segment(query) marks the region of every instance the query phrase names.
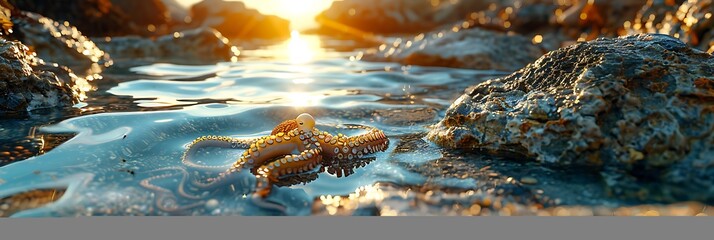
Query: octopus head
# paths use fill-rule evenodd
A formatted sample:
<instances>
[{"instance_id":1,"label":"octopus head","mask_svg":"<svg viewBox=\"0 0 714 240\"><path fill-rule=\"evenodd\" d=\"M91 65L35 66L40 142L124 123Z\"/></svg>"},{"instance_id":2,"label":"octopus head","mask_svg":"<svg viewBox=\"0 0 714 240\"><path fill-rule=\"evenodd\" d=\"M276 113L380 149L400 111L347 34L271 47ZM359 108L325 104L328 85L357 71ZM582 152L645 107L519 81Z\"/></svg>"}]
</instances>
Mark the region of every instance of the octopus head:
<instances>
[{"instance_id":1,"label":"octopus head","mask_svg":"<svg viewBox=\"0 0 714 240\"><path fill-rule=\"evenodd\" d=\"M296 121L298 125L298 129L305 132L312 131L315 126L315 120L310 114L306 113L301 113L296 119Z\"/></svg>"}]
</instances>

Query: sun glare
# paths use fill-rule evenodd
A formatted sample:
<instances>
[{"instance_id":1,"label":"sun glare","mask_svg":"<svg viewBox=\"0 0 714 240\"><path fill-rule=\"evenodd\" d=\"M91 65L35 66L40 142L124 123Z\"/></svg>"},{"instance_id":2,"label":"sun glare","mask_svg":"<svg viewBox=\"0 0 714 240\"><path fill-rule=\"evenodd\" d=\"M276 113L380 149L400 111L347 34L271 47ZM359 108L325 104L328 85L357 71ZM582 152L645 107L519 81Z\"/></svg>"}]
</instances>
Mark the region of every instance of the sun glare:
<instances>
[{"instance_id":1,"label":"sun glare","mask_svg":"<svg viewBox=\"0 0 714 240\"><path fill-rule=\"evenodd\" d=\"M291 22L291 27L296 30L304 30L311 27L315 27L316 25L314 18L318 14L329 7L333 0L241 0L250 8L254 8L264 14L270 14L279 16L288 20ZM189 6L200 1L201 0L178 0L185 6Z\"/></svg>"}]
</instances>

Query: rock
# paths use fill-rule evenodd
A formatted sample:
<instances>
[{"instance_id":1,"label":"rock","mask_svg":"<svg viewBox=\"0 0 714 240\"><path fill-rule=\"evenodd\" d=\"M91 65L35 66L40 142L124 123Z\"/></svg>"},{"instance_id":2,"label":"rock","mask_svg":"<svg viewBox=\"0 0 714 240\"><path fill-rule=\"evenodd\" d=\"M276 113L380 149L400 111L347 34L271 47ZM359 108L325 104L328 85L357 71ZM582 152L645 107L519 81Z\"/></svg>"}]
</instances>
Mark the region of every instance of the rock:
<instances>
[{"instance_id":1,"label":"rock","mask_svg":"<svg viewBox=\"0 0 714 240\"><path fill-rule=\"evenodd\" d=\"M486 9L490 4L500 2L495 0L479 1L442 1L420 0L345 0L343 1L336 1L326 10L319 14L316 18L324 32L343 32L353 29L375 33L414 33L432 30L441 25L463 19L474 11Z\"/></svg>"},{"instance_id":2,"label":"rock","mask_svg":"<svg viewBox=\"0 0 714 240\"><path fill-rule=\"evenodd\" d=\"M17 111L29 111L37 109L70 106L74 105L84 98L84 91L88 90L89 86L86 80L76 77L69 69L53 65L47 65L40 59L34 56L25 45L15 41L10 41L0 38L0 112Z\"/></svg>"},{"instance_id":3,"label":"rock","mask_svg":"<svg viewBox=\"0 0 714 240\"><path fill-rule=\"evenodd\" d=\"M470 14L468 21L471 26L485 28L507 32L515 32L530 37L540 36L543 46L551 50L568 45L576 41L585 41L605 36L610 37L619 36L624 30L623 24L634 17L644 2L639 0L627 0L623 1L609 0L597 0L591 1L583 0L550 1L536 0L527 0L523 1L504 1L500 4L493 4L488 9Z\"/></svg>"},{"instance_id":4,"label":"rock","mask_svg":"<svg viewBox=\"0 0 714 240\"><path fill-rule=\"evenodd\" d=\"M524 177L522 178L521 178L520 182L524 184L528 184L530 185L537 184L538 182L538 180L536 178L532 177Z\"/></svg>"},{"instance_id":5,"label":"rock","mask_svg":"<svg viewBox=\"0 0 714 240\"><path fill-rule=\"evenodd\" d=\"M165 5L168 12L170 21L170 25L178 25L185 24L190 22L190 14L188 9L175 0L162 0L163 4Z\"/></svg>"},{"instance_id":6,"label":"rock","mask_svg":"<svg viewBox=\"0 0 714 240\"><path fill-rule=\"evenodd\" d=\"M0 35L7 35L11 33L12 31L13 24L11 20L12 10L15 8L4 0L0 0Z\"/></svg>"},{"instance_id":7,"label":"rock","mask_svg":"<svg viewBox=\"0 0 714 240\"><path fill-rule=\"evenodd\" d=\"M10 3L20 10L37 13L61 23L67 21L75 26L86 36L94 37L133 35L150 36L157 34L165 34L170 32L166 24L166 17L168 13L160 0L56 0L52 1L38 0L9 0Z\"/></svg>"},{"instance_id":8,"label":"rock","mask_svg":"<svg viewBox=\"0 0 714 240\"><path fill-rule=\"evenodd\" d=\"M152 25L158 27L167 25L171 19L170 13L167 7L162 0L111 0L111 5L116 8L126 16L128 21L136 24L141 27L146 27Z\"/></svg>"},{"instance_id":9,"label":"rock","mask_svg":"<svg viewBox=\"0 0 714 240\"><path fill-rule=\"evenodd\" d=\"M683 41L700 49L705 51L709 51L714 44L714 19L712 18L714 13L714 2L710 0L669 1L660 0L656 1L649 1L638 13L636 18L627 26L628 33L657 33L670 35L678 38Z\"/></svg>"},{"instance_id":10,"label":"rock","mask_svg":"<svg viewBox=\"0 0 714 240\"><path fill-rule=\"evenodd\" d=\"M188 60L198 62L231 60L232 57L237 56L237 49L228 43L228 39L222 36L220 32L210 28L200 28L162 36L155 39L144 38L136 36L119 37L100 39L96 39L97 44L111 54L114 59L133 60L139 59L156 60Z\"/></svg>"},{"instance_id":11,"label":"rock","mask_svg":"<svg viewBox=\"0 0 714 240\"><path fill-rule=\"evenodd\" d=\"M385 44L376 49L369 51L363 55L362 59L372 61L394 61L404 64L478 69L485 70L495 70L512 72L521 68L540 57L543 53L540 47L532 43L531 39L518 35L507 35L502 33L474 28L461 30L457 26L453 29L431 32L427 34L421 34L413 38L398 39L391 44Z\"/></svg>"},{"instance_id":12,"label":"rock","mask_svg":"<svg viewBox=\"0 0 714 240\"><path fill-rule=\"evenodd\" d=\"M205 0L190 7L192 23L202 27L209 27L214 28L221 32L224 36L230 39L257 38L268 39L285 39L290 37L289 21L273 15L264 15L254 9L247 8L244 3L220 0Z\"/></svg>"},{"instance_id":13,"label":"rock","mask_svg":"<svg viewBox=\"0 0 714 240\"><path fill-rule=\"evenodd\" d=\"M92 40L85 36L76 28L66 23L62 24L53 20L34 13L27 12L23 12L13 16L12 20L14 24L14 31L10 38L18 40L27 46L41 58L47 61L59 63L79 71L79 69L86 69L93 64L108 66L112 64L110 56L96 46Z\"/></svg>"},{"instance_id":14,"label":"rock","mask_svg":"<svg viewBox=\"0 0 714 240\"><path fill-rule=\"evenodd\" d=\"M642 34L611 39L603 38L579 43L548 53L533 63L506 77L491 80L471 87L447 109L446 116L428 133L427 138L441 146L451 148L480 149L516 152L543 162L561 165L595 166L601 170L614 195L638 196L642 199L674 201L687 199L713 201L714 197L714 115L714 60L710 54L689 47L678 39L663 35L650 35Z\"/></svg>"}]
</instances>

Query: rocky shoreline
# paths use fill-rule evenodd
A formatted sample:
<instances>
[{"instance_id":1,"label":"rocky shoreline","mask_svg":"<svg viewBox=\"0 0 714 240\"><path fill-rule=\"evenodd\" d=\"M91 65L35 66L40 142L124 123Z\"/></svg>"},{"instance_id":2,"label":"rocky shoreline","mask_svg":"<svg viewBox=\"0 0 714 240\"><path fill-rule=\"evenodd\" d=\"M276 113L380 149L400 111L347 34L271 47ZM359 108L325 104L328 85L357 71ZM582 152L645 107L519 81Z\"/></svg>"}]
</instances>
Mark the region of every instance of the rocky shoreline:
<instances>
[{"instance_id":1,"label":"rocky shoreline","mask_svg":"<svg viewBox=\"0 0 714 240\"><path fill-rule=\"evenodd\" d=\"M275 16L264 15L238 2L229 2L221 0L207 0L196 4L190 9L184 9L172 0L154 0L150 1L136 0L82 0L66 2L58 1L51 2L28 0L2 0L0 6L3 14L3 48L7 51L19 51L19 53L3 54L8 57L1 60L9 72L28 72L21 67L30 66L34 69L58 73L55 80L50 77L36 77L47 75L43 72L27 73L17 78L7 78L0 89L4 100L0 105L0 111L30 111L43 108L68 107L81 101L90 87L76 87L74 82L90 82L101 77L102 70L112 66L115 60L134 61L138 60L151 61L171 59L186 59L192 63L198 63L235 60L239 50L231 43L248 38L275 39L286 39L290 34L288 21ZM46 81L33 87L16 87L24 84L22 79L29 76ZM252 24L234 24L237 22L248 22ZM240 25L246 28L235 28Z\"/></svg>"}]
</instances>

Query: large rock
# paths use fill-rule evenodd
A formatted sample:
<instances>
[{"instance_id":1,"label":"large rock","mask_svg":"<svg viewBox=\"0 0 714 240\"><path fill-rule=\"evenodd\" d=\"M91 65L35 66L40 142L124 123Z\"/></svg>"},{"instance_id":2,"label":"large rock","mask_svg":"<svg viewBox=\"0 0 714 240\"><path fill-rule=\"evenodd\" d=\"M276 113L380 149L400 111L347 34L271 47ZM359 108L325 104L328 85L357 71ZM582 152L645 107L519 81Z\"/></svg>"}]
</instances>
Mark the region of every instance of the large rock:
<instances>
[{"instance_id":1,"label":"large rock","mask_svg":"<svg viewBox=\"0 0 714 240\"><path fill-rule=\"evenodd\" d=\"M331 6L316 17L324 31L329 32L351 31L347 29L356 29L367 32L380 33L413 33L431 30L441 25L466 18L471 12L485 9L492 3L500 2L496 0L478 1L442 1L420 0L346 0L333 2Z\"/></svg>"},{"instance_id":2,"label":"large rock","mask_svg":"<svg viewBox=\"0 0 714 240\"><path fill-rule=\"evenodd\" d=\"M705 51L714 52L714 11L714 2L711 0L685 0L669 1L658 0L656 1L649 1L638 13L636 18L627 26L630 33L658 33L670 35L678 38L687 43Z\"/></svg>"},{"instance_id":3,"label":"large rock","mask_svg":"<svg viewBox=\"0 0 714 240\"><path fill-rule=\"evenodd\" d=\"M97 44L103 49L111 54L114 59L119 60L134 60L138 59L153 60L188 60L197 62L218 61L228 60L237 55L234 51L237 51L220 32L210 28L198 28L159 37L155 39L144 38L135 36L107 38L103 39L96 39Z\"/></svg>"},{"instance_id":4,"label":"large rock","mask_svg":"<svg viewBox=\"0 0 714 240\"><path fill-rule=\"evenodd\" d=\"M54 62L77 69L86 69L93 64L97 64L105 66L109 66L112 62L108 54L97 47L93 41L83 34L76 28L69 24L63 24L35 13L26 12L22 12L11 17L14 24L11 38L18 40L27 46L41 58L49 62Z\"/></svg>"},{"instance_id":5,"label":"large rock","mask_svg":"<svg viewBox=\"0 0 714 240\"><path fill-rule=\"evenodd\" d=\"M394 61L404 64L448 67L506 71L511 72L519 69L541 56L543 52L539 46L533 44L531 39L518 35L507 35L502 33L474 28L460 30L456 28L456 32L450 29L421 34L413 38L398 39L389 45L385 44L376 49L368 51L363 55L362 59L372 61Z\"/></svg>"},{"instance_id":6,"label":"large rock","mask_svg":"<svg viewBox=\"0 0 714 240\"><path fill-rule=\"evenodd\" d=\"M244 3L238 2L219 0L205 0L192 6L190 10L193 23L203 27L209 27L214 28L221 32L224 36L230 39L254 38L271 39L284 39L290 37L290 32L289 21L272 15L264 15L254 9L247 8Z\"/></svg>"},{"instance_id":7,"label":"large rock","mask_svg":"<svg viewBox=\"0 0 714 240\"><path fill-rule=\"evenodd\" d=\"M612 39L601 39L576 44L548 53L533 63L509 76L488 81L469 88L447 111L445 116L428 134L429 139L444 147L504 151L513 151L543 162L565 165L598 166L614 194L624 194L649 199L677 201L686 199L714 201L714 113L714 58L709 54L689 47L678 39L663 35L634 35Z\"/></svg>"},{"instance_id":8,"label":"large rock","mask_svg":"<svg viewBox=\"0 0 714 240\"><path fill-rule=\"evenodd\" d=\"M35 57L25 45L15 41L10 41L0 38L0 112L15 111L29 111L37 109L70 106L75 104L82 100L84 93L89 86L86 80L76 77L69 69L52 65L47 65L40 59Z\"/></svg>"},{"instance_id":9,"label":"large rock","mask_svg":"<svg viewBox=\"0 0 714 240\"><path fill-rule=\"evenodd\" d=\"M84 34L91 37L134 35L150 36L170 32L167 25L169 13L161 0L55 0L51 1L41 0L8 0L20 10L38 13L42 15L60 22L68 21Z\"/></svg>"}]
</instances>

